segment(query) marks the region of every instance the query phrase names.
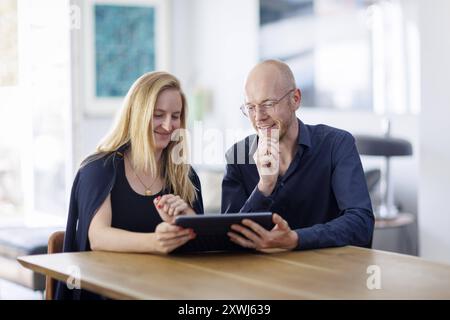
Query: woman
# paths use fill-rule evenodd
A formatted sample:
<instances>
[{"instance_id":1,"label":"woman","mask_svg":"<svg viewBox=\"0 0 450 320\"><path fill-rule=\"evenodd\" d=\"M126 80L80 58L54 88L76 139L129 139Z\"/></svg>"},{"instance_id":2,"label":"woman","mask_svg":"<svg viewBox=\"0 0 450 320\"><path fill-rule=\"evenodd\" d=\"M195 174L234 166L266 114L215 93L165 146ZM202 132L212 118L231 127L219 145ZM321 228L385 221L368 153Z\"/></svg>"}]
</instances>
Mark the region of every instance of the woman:
<instances>
[{"instance_id":1,"label":"woman","mask_svg":"<svg viewBox=\"0 0 450 320\"><path fill-rule=\"evenodd\" d=\"M187 110L186 100L178 80L173 76L164 72L151 72L143 75L134 83L127 94L121 116L112 131L98 147L97 152L82 163L73 184L64 247L64 252L96 250L107 251L152 253L168 254L196 236L191 229L183 229L172 224L174 217L181 214L203 214L200 181L194 170L188 165L180 162L179 155L175 150L187 151L187 143L184 138L179 141L172 141L177 129L185 129ZM57 298L96 298L92 293L82 290L69 290L60 283L57 292Z\"/></svg>"}]
</instances>

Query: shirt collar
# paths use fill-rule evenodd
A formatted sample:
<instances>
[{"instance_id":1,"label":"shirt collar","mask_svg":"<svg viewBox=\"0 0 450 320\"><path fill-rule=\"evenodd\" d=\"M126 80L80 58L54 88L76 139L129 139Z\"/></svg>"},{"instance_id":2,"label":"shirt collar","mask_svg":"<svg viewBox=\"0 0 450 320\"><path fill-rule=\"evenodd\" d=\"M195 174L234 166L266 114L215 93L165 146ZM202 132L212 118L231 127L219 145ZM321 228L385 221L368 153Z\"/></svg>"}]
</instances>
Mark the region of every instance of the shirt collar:
<instances>
[{"instance_id":1,"label":"shirt collar","mask_svg":"<svg viewBox=\"0 0 450 320\"><path fill-rule=\"evenodd\" d=\"M303 145L308 147L309 149L311 146L311 142L310 131L308 127L299 119L297 118L299 126L299 133L297 143L298 141L298 145Z\"/></svg>"}]
</instances>

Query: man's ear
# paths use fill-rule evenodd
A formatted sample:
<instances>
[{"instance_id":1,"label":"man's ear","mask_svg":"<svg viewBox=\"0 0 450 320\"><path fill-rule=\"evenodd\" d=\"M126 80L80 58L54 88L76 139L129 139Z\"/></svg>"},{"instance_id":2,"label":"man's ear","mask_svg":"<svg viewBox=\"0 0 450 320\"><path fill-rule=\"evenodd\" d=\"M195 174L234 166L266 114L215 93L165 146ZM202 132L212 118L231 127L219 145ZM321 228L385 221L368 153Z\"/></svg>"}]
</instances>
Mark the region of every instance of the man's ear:
<instances>
[{"instance_id":1,"label":"man's ear","mask_svg":"<svg viewBox=\"0 0 450 320\"><path fill-rule=\"evenodd\" d=\"M298 88L294 91L294 95L292 97L294 110L298 110L300 106L301 102L302 94L300 89Z\"/></svg>"}]
</instances>

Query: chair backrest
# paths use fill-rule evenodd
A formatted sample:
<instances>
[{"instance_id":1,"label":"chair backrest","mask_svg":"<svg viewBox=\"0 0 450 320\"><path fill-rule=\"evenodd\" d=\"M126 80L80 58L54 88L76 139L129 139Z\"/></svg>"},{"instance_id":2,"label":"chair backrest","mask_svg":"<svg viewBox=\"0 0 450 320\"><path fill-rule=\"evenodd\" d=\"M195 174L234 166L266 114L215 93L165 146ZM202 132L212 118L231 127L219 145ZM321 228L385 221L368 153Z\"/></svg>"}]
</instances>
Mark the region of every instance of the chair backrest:
<instances>
[{"instance_id":1,"label":"chair backrest","mask_svg":"<svg viewBox=\"0 0 450 320\"><path fill-rule=\"evenodd\" d=\"M63 247L65 232L63 231L57 231L52 234L49 238L48 243L48 254L60 253L63 251ZM46 278L46 282L45 299L48 300L53 300L55 292L55 289L56 281L52 278L48 276Z\"/></svg>"}]
</instances>

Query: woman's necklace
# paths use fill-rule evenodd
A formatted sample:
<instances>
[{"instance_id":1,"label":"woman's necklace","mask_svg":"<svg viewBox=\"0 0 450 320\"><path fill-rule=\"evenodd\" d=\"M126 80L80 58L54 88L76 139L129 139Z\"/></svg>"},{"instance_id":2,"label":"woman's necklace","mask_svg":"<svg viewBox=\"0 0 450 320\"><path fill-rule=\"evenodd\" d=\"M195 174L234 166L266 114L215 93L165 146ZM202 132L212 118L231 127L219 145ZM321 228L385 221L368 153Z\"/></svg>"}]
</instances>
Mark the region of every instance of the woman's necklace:
<instances>
[{"instance_id":1,"label":"woman's necklace","mask_svg":"<svg viewBox=\"0 0 450 320\"><path fill-rule=\"evenodd\" d=\"M154 184L155 183L157 179L155 178L151 185L148 187L146 186L137 174L129 158L128 159L128 155L125 155L128 161L133 172L137 178L140 183L141 183L145 190L145 195L148 196L152 195L152 193L151 189Z\"/></svg>"}]
</instances>

